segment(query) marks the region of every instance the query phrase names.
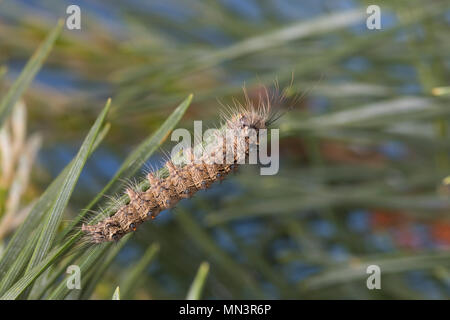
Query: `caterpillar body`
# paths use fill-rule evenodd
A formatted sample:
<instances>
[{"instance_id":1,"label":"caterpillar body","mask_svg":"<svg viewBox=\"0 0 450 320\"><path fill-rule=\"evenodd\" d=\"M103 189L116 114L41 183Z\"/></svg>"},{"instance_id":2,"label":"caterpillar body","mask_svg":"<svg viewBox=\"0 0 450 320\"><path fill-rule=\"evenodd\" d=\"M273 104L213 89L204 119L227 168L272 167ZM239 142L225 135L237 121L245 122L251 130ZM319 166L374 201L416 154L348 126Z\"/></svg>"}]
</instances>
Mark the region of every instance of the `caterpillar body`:
<instances>
[{"instance_id":1,"label":"caterpillar body","mask_svg":"<svg viewBox=\"0 0 450 320\"><path fill-rule=\"evenodd\" d=\"M225 121L224 127L234 132L233 149L230 156L230 148L226 148L226 139L224 131L219 131L218 135L207 152L203 152L201 156L194 161L194 155L195 149L188 148L183 151L185 156L191 160L182 165L175 164L171 158L164 165L168 171L168 177L162 178L154 173L148 173L146 177L151 187L144 191L139 191L127 187L126 192L130 199L129 203L119 207L115 214L95 224L83 224L81 228L90 242L99 243L110 241L117 241L127 234L136 230L138 226L147 220L155 219L160 212L174 207L180 200L191 197L200 190L209 189L214 182L223 180L231 173L237 170L238 166L247 160L251 149L257 149L260 141L249 139L249 131L259 131L266 128L273 119L269 97L263 103L261 98L256 107L246 96L246 106L238 105L236 110ZM225 161L231 157L232 161ZM239 148L242 152L236 152Z\"/></svg>"}]
</instances>

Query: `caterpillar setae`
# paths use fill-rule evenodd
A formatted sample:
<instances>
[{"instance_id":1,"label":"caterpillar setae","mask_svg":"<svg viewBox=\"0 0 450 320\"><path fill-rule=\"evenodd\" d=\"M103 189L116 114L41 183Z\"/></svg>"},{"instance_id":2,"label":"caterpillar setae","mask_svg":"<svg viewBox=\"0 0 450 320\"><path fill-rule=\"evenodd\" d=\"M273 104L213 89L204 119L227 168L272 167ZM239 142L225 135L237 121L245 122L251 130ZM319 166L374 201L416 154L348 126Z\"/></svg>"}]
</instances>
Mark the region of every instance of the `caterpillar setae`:
<instances>
[{"instance_id":1,"label":"caterpillar setae","mask_svg":"<svg viewBox=\"0 0 450 320\"><path fill-rule=\"evenodd\" d=\"M192 148L183 149L184 163L176 164L174 159L170 159L163 165L167 168L168 176L164 178L153 172L148 173L146 177L151 187L144 191L139 191L127 187L126 192L130 199L128 203L120 206L114 214L92 225L83 224L81 228L89 242L100 243L110 241L117 241L127 234L136 230L138 226L147 220L155 219L160 212L174 207L180 200L192 197L197 191L210 188L214 182L223 180L231 173L237 169L239 165L247 161L252 150L257 150L259 146L259 136L256 135L256 139L252 139L252 134L267 128L269 124L278 119L272 110L271 105L273 97L269 97L267 88L264 96L258 98L256 103L252 102L245 93L246 100L245 105L235 102L235 108L230 109L230 113L225 119L223 127L227 130L219 130L205 148L203 144L200 148L203 152L199 157L195 157L197 145ZM231 141L228 135L231 130L233 134ZM243 152L235 152L240 149ZM226 147L231 144L231 148Z\"/></svg>"}]
</instances>

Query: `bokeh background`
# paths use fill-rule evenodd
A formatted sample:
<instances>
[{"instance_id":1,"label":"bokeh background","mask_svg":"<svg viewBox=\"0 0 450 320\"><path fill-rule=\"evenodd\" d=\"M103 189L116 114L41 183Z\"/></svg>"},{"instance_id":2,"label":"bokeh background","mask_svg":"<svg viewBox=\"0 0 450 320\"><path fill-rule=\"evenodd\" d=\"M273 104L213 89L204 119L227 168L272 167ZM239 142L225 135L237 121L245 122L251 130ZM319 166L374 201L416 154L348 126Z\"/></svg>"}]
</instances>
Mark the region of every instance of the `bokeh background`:
<instances>
[{"instance_id":1,"label":"bokeh background","mask_svg":"<svg viewBox=\"0 0 450 320\"><path fill-rule=\"evenodd\" d=\"M0 67L2 94L9 86L58 19L66 16L67 5L76 4L81 8L82 30L64 30L23 99L27 116L15 115L27 128L29 139L36 140L28 149L31 162L26 189L16 207L18 216L26 215L26 209L71 160L108 97L112 97L111 129L103 143L88 161L66 211L65 223L77 215L110 179L133 148L159 127L181 101L193 92L194 101L177 127L192 129L194 120L203 120L206 126L218 126L222 104L242 99L244 83L252 99L264 85L271 87L276 79L282 89L292 83L288 97L296 107L273 125L280 129L280 172L274 176L260 176L258 167L243 167L236 175L159 216L154 222L144 224L113 258L88 296L69 294L66 298L109 299L118 285L124 299L184 299L201 263L210 267L201 297L207 299L447 299L450 295L450 181L449 134L450 1L264 0L67 1L55 0L0 0ZM368 290L366 268L370 264L381 266L382 290ZM381 30L368 30L366 8L372 3L381 7ZM147 163L158 167L172 144L169 140ZM14 224L1 237L5 246L14 228ZM8 179L3 179L2 187L9 190Z\"/></svg>"}]
</instances>

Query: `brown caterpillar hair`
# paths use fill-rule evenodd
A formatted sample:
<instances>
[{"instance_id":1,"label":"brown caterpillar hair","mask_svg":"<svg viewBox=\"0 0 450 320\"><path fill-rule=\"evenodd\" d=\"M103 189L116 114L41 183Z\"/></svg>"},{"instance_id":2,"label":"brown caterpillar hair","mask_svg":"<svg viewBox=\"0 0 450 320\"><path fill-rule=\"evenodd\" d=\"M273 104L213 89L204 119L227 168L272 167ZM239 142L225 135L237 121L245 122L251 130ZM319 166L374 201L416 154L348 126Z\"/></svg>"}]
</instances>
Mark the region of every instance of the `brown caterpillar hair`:
<instances>
[{"instance_id":1,"label":"brown caterpillar hair","mask_svg":"<svg viewBox=\"0 0 450 320\"><path fill-rule=\"evenodd\" d=\"M210 188L213 183L225 179L229 174L237 169L238 165L247 159L251 148L258 148L259 140L251 142L248 138L250 130L258 131L266 128L275 118L276 114L271 112L271 104L273 99L265 88L264 97L260 96L256 105L250 100L245 90L245 106L235 101L235 107L229 109L229 114L225 119L224 127L235 132L235 136L245 138L233 141L233 149L243 148L243 156L233 151L233 163L226 163L227 152L224 144L226 139L225 134L221 134L216 141L223 141L223 143L217 143L194 162L194 153L192 149L183 150L190 160L185 165L177 165L170 159L164 164L168 171L168 176L164 179L153 173L146 175L151 186L145 191L139 191L127 187L126 192L130 199L129 203L119 207L115 214L93 225L83 224L81 229L86 235L89 242L98 243L118 240L128 233L136 230L138 226L147 220L156 218L161 211L172 208L182 199L192 197L197 191ZM219 159L224 161L211 161L211 158ZM244 145L239 141L244 141Z\"/></svg>"}]
</instances>

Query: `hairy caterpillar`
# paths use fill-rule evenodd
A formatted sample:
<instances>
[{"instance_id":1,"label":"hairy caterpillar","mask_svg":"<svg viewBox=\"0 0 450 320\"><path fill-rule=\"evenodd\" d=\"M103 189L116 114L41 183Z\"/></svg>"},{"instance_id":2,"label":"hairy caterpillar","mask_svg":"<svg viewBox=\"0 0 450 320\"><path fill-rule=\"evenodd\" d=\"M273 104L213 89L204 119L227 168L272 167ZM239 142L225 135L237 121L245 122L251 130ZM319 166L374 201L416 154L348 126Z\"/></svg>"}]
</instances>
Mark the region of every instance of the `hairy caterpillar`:
<instances>
[{"instance_id":1,"label":"hairy caterpillar","mask_svg":"<svg viewBox=\"0 0 450 320\"><path fill-rule=\"evenodd\" d=\"M227 130L219 131L211 141L208 147L200 146L203 152L200 157L195 158L196 149L187 148L183 150L184 154L185 164L175 164L171 158L165 164L169 174L164 179L151 172L146 175L151 187L145 191L139 191L127 187L126 192L130 199L129 203L123 205L112 215L93 225L83 224L82 229L89 242L98 243L110 241L117 241L127 234L136 230L138 226L147 220L154 219L160 212L174 207L180 200L192 197L197 191L210 188L214 182L223 180L241 164L246 162L252 150L258 149L259 139L251 139L251 132L257 133L277 119L271 108L272 99L266 89L264 98L259 98L256 105L251 101L245 92L246 101L245 106L235 102L235 109L230 110L230 115L226 117L224 126ZM234 134L231 139L224 133L230 131ZM231 148L226 147L228 142ZM235 152L240 149L243 152Z\"/></svg>"}]
</instances>

